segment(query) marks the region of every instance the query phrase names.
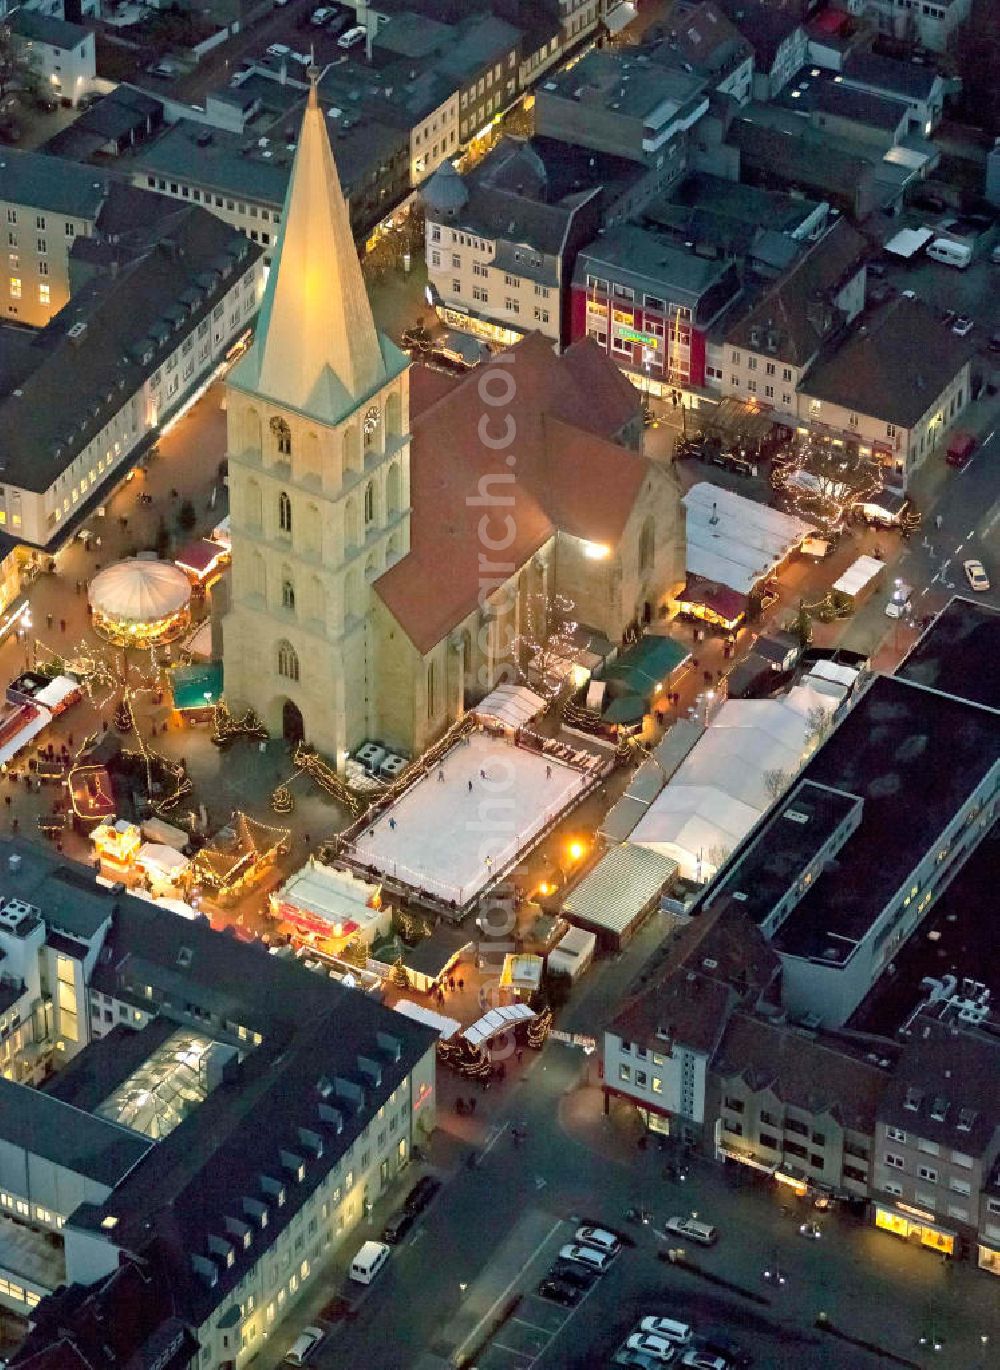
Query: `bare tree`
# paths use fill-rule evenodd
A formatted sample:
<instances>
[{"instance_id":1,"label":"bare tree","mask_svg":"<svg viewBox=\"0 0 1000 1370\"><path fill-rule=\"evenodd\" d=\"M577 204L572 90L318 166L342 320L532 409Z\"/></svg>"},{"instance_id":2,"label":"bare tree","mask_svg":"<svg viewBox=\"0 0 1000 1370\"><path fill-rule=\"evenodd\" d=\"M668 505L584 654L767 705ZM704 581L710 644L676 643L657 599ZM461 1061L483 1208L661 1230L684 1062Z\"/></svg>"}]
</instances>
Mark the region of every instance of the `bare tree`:
<instances>
[{"instance_id":1,"label":"bare tree","mask_svg":"<svg viewBox=\"0 0 1000 1370\"><path fill-rule=\"evenodd\" d=\"M853 509L873 499L883 484L879 463L854 451L808 436L773 463L771 481L774 488L784 494L801 516L826 528L833 528L850 515Z\"/></svg>"},{"instance_id":2,"label":"bare tree","mask_svg":"<svg viewBox=\"0 0 1000 1370\"><path fill-rule=\"evenodd\" d=\"M772 802L776 802L788 787L792 776L782 768L775 768L764 772L763 779L764 788Z\"/></svg>"},{"instance_id":3,"label":"bare tree","mask_svg":"<svg viewBox=\"0 0 1000 1370\"><path fill-rule=\"evenodd\" d=\"M514 637L511 646L512 659L516 671L527 685L547 700L555 699L564 687L569 662L573 659L577 623L573 617L574 603L561 593L549 596L539 589L527 597L523 615L524 630Z\"/></svg>"}]
</instances>

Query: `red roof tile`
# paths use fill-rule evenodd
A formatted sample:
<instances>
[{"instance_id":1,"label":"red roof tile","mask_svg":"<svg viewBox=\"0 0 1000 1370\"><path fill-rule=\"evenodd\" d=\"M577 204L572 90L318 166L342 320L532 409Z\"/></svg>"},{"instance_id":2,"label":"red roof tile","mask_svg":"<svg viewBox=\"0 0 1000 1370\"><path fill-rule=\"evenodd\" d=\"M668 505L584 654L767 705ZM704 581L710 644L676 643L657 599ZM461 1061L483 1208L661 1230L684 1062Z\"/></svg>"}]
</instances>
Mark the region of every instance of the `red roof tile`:
<instances>
[{"instance_id":1,"label":"red roof tile","mask_svg":"<svg viewBox=\"0 0 1000 1370\"><path fill-rule=\"evenodd\" d=\"M647 460L611 441L642 405L637 391L592 342L557 356L542 335L531 335L506 354L510 361L495 361L452 384L443 384L439 374L414 367L411 385L411 552L376 581L376 591L418 649L427 652L476 607L483 582L492 578L479 559L519 568L559 529L596 542L617 544L650 466ZM495 451L485 444L482 433L499 438L510 426L514 436L509 449ZM511 543L500 550L490 548L484 538ZM491 508L482 502L482 494L504 501ZM495 403L482 400L484 383ZM509 376L510 399L501 403Z\"/></svg>"}]
</instances>

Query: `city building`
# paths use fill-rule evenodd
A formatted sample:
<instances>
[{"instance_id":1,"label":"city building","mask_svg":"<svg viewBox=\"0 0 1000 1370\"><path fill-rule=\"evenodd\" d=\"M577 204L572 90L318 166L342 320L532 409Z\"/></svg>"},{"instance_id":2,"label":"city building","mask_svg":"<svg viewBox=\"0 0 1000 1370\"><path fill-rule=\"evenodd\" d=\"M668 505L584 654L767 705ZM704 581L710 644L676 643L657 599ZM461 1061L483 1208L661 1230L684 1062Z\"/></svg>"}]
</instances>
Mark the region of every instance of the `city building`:
<instances>
[{"instance_id":1,"label":"city building","mask_svg":"<svg viewBox=\"0 0 1000 1370\"><path fill-rule=\"evenodd\" d=\"M865 301L865 240L846 220L837 219L825 234L812 240L786 271L752 300L751 307L734 318L718 341L711 340L706 352L706 384L726 394L751 399L791 423L800 411L797 390L801 378L827 340L860 314Z\"/></svg>"},{"instance_id":2,"label":"city building","mask_svg":"<svg viewBox=\"0 0 1000 1370\"><path fill-rule=\"evenodd\" d=\"M481 337L509 344L531 332L540 332L559 346L570 341L566 305L576 253L601 225L605 195L591 168L587 181L572 176L574 157L561 157L562 147L555 144L545 160L534 144L505 139L481 165L461 178L450 162L442 166L423 190L429 296L443 321ZM601 163L613 163L615 159L603 157Z\"/></svg>"},{"instance_id":3,"label":"city building","mask_svg":"<svg viewBox=\"0 0 1000 1370\"><path fill-rule=\"evenodd\" d=\"M868 1197L879 1110L892 1084L891 1070L896 1053L891 1047L885 1057L821 1038L812 1028L786 1024L780 1012L769 1015L737 1011L730 1016L709 1066L706 1109L716 1156L767 1173L796 1192L825 1192L845 1199L864 1200Z\"/></svg>"},{"instance_id":4,"label":"city building","mask_svg":"<svg viewBox=\"0 0 1000 1370\"><path fill-rule=\"evenodd\" d=\"M0 562L5 596L17 595L25 566L45 564L120 481L123 474L181 406L208 380L256 315L262 282L260 250L198 206L185 206L164 214L162 201L118 186L101 211L107 235L76 238L70 266L81 282L62 309L36 334L8 327L0 336L3 370L0 418L7 432L0 502ZM60 213L44 230L56 246L70 221ZM30 215L28 231L34 238L41 215ZM76 208L81 221L93 208L85 203Z\"/></svg>"},{"instance_id":5,"label":"city building","mask_svg":"<svg viewBox=\"0 0 1000 1370\"><path fill-rule=\"evenodd\" d=\"M966 984L928 1004L906 1025L900 1062L879 1109L872 1184L874 1226L948 1256L960 1256L978 1248L978 1264L995 1272L1000 1266L996 1247L979 1241L981 1206L990 1217L990 1183L1000 1152L1000 1112L996 1082L1000 1074L1000 1043L986 1003L962 994Z\"/></svg>"},{"instance_id":6,"label":"city building","mask_svg":"<svg viewBox=\"0 0 1000 1370\"><path fill-rule=\"evenodd\" d=\"M742 262L745 281L776 278L792 264L810 240L822 236L829 224L830 207L827 203L754 187L703 172L694 172L644 208L643 221L670 231L678 243L692 243L699 254L733 257Z\"/></svg>"},{"instance_id":7,"label":"city building","mask_svg":"<svg viewBox=\"0 0 1000 1370\"><path fill-rule=\"evenodd\" d=\"M698 910L734 905L758 924L782 961L781 1003L792 1016L806 1016L818 1026L838 1027L847 1021L903 945L919 930L938 898L994 823L1000 779L1000 728L996 709L901 678L873 676L803 769L799 781L743 842L698 902ZM929 774L936 776L933 787L921 782Z\"/></svg>"},{"instance_id":8,"label":"city building","mask_svg":"<svg viewBox=\"0 0 1000 1370\"><path fill-rule=\"evenodd\" d=\"M536 98L536 130L542 136L642 163L656 170L656 189L664 190L688 170L690 132L709 109L709 82L703 77L658 63L647 49L612 51L592 51L568 70L554 75L539 86Z\"/></svg>"},{"instance_id":9,"label":"city building","mask_svg":"<svg viewBox=\"0 0 1000 1370\"><path fill-rule=\"evenodd\" d=\"M589 337L622 367L637 386L659 396L671 388L702 387L705 383L706 334L709 327L736 298L742 287L736 264L724 256L700 256L654 225L625 224L605 230L579 251L573 277L570 337Z\"/></svg>"},{"instance_id":10,"label":"city building","mask_svg":"<svg viewBox=\"0 0 1000 1370\"><path fill-rule=\"evenodd\" d=\"M913 473L944 441L971 399L971 356L975 348L954 334L931 307L919 299L899 295L839 338L832 338L799 381L799 420L834 442L856 446L862 455L870 454L881 462L886 487L905 493Z\"/></svg>"},{"instance_id":11,"label":"city building","mask_svg":"<svg viewBox=\"0 0 1000 1370\"><path fill-rule=\"evenodd\" d=\"M193 1364L212 1370L246 1364L409 1161L411 1148L434 1128L436 1033L319 973L246 943L94 882L93 874L36 848L6 842L0 879L4 913L39 928L62 985L61 961L70 963L78 986L74 1058L40 1091L9 1080L0 1081L0 1147L4 1156L0 1225L4 1228L0 1304L31 1316L31 1331L16 1356L18 1365L76 1366L97 1322L106 1321L124 1363ZM69 924L66 905L87 907L87 924ZM127 1285L131 1300L127 1319L116 1301ZM137 1283L127 1271L146 1270Z\"/></svg>"},{"instance_id":12,"label":"city building","mask_svg":"<svg viewBox=\"0 0 1000 1370\"><path fill-rule=\"evenodd\" d=\"M719 6L751 46L754 54L753 99L764 101L772 99L782 91L792 77L806 63L809 43L803 15L804 6L796 3L772 4L765 0L718 0Z\"/></svg>"},{"instance_id":13,"label":"city building","mask_svg":"<svg viewBox=\"0 0 1000 1370\"><path fill-rule=\"evenodd\" d=\"M6 274L0 294L6 319L42 327L67 304L70 292L70 253L77 239L95 233L98 216L109 195L108 175L91 167L72 165L41 154L5 149L0 157L0 221L6 234Z\"/></svg>"},{"instance_id":14,"label":"city building","mask_svg":"<svg viewBox=\"0 0 1000 1370\"><path fill-rule=\"evenodd\" d=\"M717 95L729 96L741 104L751 97L754 66L754 53L751 44L727 18L715 0L682 0L671 9L665 27L666 35L652 51L653 59L661 64L697 74L708 80Z\"/></svg>"},{"instance_id":15,"label":"city building","mask_svg":"<svg viewBox=\"0 0 1000 1370\"><path fill-rule=\"evenodd\" d=\"M861 13L875 21L879 32L895 38L919 42L924 48L943 53L949 49L955 34L970 18L973 0L920 0L919 4L912 0L863 0Z\"/></svg>"},{"instance_id":16,"label":"city building","mask_svg":"<svg viewBox=\"0 0 1000 1370\"><path fill-rule=\"evenodd\" d=\"M869 94L898 100L906 104L910 122L908 131L929 138L942 118L946 81L934 67L899 60L865 51L853 52L845 61L841 75L842 86Z\"/></svg>"},{"instance_id":17,"label":"city building","mask_svg":"<svg viewBox=\"0 0 1000 1370\"><path fill-rule=\"evenodd\" d=\"M485 693L505 667L513 620L555 591L572 597L578 617L616 641L635 616L652 616L681 578L677 487L667 472L636 454L641 428L640 395L591 344L574 345L560 358L542 336L530 336L511 353L518 378L505 409L518 434L517 477L495 443L487 443L470 392L489 382L474 372L463 381L418 368L411 402L409 362L389 341L376 335L318 100L310 98L289 190L282 240L269 280L253 350L231 375L228 408L233 554L233 607L224 625L227 689L234 701L252 705L272 732L307 739L343 767L351 750L375 736L413 754L459 717L477 681ZM496 486L509 487L515 534L484 591L481 538L497 539L479 501ZM301 283L314 269L324 288L304 292ZM264 622L271 642L261 653Z\"/></svg>"},{"instance_id":18,"label":"city building","mask_svg":"<svg viewBox=\"0 0 1000 1370\"><path fill-rule=\"evenodd\" d=\"M753 117L737 114L727 129L726 142L740 153L740 179L756 186L801 194L829 202L834 208L861 222L880 206L891 207L903 194L897 178L884 196L876 183L875 164L878 156L865 155L864 145L841 145L791 112L754 104L745 108Z\"/></svg>"},{"instance_id":19,"label":"city building","mask_svg":"<svg viewBox=\"0 0 1000 1370\"><path fill-rule=\"evenodd\" d=\"M154 135L163 126L164 108L162 103L138 88L122 83L83 112L44 144L45 155L63 158L70 163L88 162L98 157L120 157Z\"/></svg>"},{"instance_id":20,"label":"city building","mask_svg":"<svg viewBox=\"0 0 1000 1370\"><path fill-rule=\"evenodd\" d=\"M520 29L493 14L471 16L449 32L447 44L436 54L435 69L457 89L459 105L459 140L464 145L487 129L493 118L514 103L520 92L520 74L523 34Z\"/></svg>"},{"instance_id":21,"label":"city building","mask_svg":"<svg viewBox=\"0 0 1000 1370\"><path fill-rule=\"evenodd\" d=\"M20 53L39 71L44 89L75 107L91 87L96 75L96 58L94 33L78 24L24 8L13 11L6 20Z\"/></svg>"}]
</instances>

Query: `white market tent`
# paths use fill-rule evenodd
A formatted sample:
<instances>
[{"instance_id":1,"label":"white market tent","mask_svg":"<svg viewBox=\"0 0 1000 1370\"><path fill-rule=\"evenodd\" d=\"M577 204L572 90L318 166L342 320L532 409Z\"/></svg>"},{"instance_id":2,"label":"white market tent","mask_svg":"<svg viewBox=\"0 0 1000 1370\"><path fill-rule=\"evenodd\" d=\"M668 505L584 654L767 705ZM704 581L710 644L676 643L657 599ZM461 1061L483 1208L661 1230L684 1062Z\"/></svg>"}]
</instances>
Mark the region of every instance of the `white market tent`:
<instances>
[{"instance_id":1,"label":"white market tent","mask_svg":"<svg viewBox=\"0 0 1000 1370\"><path fill-rule=\"evenodd\" d=\"M884 250L892 255L907 259L912 257L934 237L934 232L930 228L921 227L903 229L898 232L884 244Z\"/></svg>"},{"instance_id":2,"label":"white market tent","mask_svg":"<svg viewBox=\"0 0 1000 1370\"><path fill-rule=\"evenodd\" d=\"M687 879L707 880L721 863L722 854L731 851L773 801L770 773L781 772L790 778L797 773L810 743L814 711L830 714L846 690L834 695L802 683L777 699L728 701L633 831L629 842L657 851L677 862Z\"/></svg>"},{"instance_id":3,"label":"white market tent","mask_svg":"<svg viewBox=\"0 0 1000 1370\"><path fill-rule=\"evenodd\" d=\"M438 1013L410 1000L400 999L393 1004L394 1010L415 1021L432 1028L437 1031L441 1039L447 1041L461 1029L461 1023L457 1020Z\"/></svg>"},{"instance_id":4,"label":"white market tent","mask_svg":"<svg viewBox=\"0 0 1000 1370\"><path fill-rule=\"evenodd\" d=\"M137 863L150 872L169 879L174 878L190 866L190 860L173 847L162 844L145 842L141 845L137 854Z\"/></svg>"},{"instance_id":5,"label":"white market tent","mask_svg":"<svg viewBox=\"0 0 1000 1370\"><path fill-rule=\"evenodd\" d=\"M707 482L700 482L691 487L682 500L686 510L687 572L746 595L764 577L780 565L787 555L815 532L814 528L798 517L774 509Z\"/></svg>"},{"instance_id":6,"label":"white market tent","mask_svg":"<svg viewBox=\"0 0 1000 1370\"><path fill-rule=\"evenodd\" d=\"M524 1003L514 1003L491 1010L463 1032L463 1037L474 1045L484 1044L500 1033L507 1031L519 1023L527 1022L536 1016L535 1012Z\"/></svg>"},{"instance_id":7,"label":"white market tent","mask_svg":"<svg viewBox=\"0 0 1000 1370\"><path fill-rule=\"evenodd\" d=\"M23 726L9 738L0 749L0 764L5 764L11 760L37 736L53 720L50 710L34 705L21 707L20 713L24 720Z\"/></svg>"},{"instance_id":8,"label":"white market tent","mask_svg":"<svg viewBox=\"0 0 1000 1370\"><path fill-rule=\"evenodd\" d=\"M882 574L885 568L885 562L871 556L863 555L856 559L839 578L832 587L834 591L853 597L861 593Z\"/></svg>"},{"instance_id":9,"label":"white market tent","mask_svg":"<svg viewBox=\"0 0 1000 1370\"><path fill-rule=\"evenodd\" d=\"M625 844L609 850L571 892L564 901L562 912L565 917L584 923L588 928L611 934L617 938L626 937L677 871L677 863L659 851L642 846Z\"/></svg>"},{"instance_id":10,"label":"white market tent","mask_svg":"<svg viewBox=\"0 0 1000 1370\"><path fill-rule=\"evenodd\" d=\"M52 710L56 713L60 712L61 706L66 706L68 702L81 697L82 691L79 682L71 677L61 675L54 678L41 690L34 697L34 702Z\"/></svg>"},{"instance_id":11,"label":"white market tent","mask_svg":"<svg viewBox=\"0 0 1000 1370\"><path fill-rule=\"evenodd\" d=\"M513 729L521 728L545 709L545 700L524 686L506 683L499 685L492 691L472 710L478 717L495 720Z\"/></svg>"}]
</instances>

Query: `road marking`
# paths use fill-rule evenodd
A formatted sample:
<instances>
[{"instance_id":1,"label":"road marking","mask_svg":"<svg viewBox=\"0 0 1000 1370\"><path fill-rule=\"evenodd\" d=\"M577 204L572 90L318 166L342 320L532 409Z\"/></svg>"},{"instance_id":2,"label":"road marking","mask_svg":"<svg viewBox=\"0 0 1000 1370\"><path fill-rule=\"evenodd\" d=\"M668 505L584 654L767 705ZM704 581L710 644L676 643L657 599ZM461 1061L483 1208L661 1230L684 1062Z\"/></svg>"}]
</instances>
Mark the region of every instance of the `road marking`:
<instances>
[{"instance_id":1,"label":"road marking","mask_svg":"<svg viewBox=\"0 0 1000 1370\"><path fill-rule=\"evenodd\" d=\"M955 554L957 555L961 553L965 545L964 541L958 545L955 550Z\"/></svg>"},{"instance_id":2,"label":"road marking","mask_svg":"<svg viewBox=\"0 0 1000 1370\"><path fill-rule=\"evenodd\" d=\"M996 430L995 429L990 431L990 432L984 440L982 446L986 445L991 441L995 434Z\"/></svg>"},{"instance_id":3,"label":"road marking","mask_svg":"<svg viewBox=\"0 0 1000 1370\"><path fill-rule=\"evenodd\" d=\"M948 558L941 566L939 572L942 578L943 578L951 564L951 558Z\"/></svg>"},{"instance_id":4,"label":"road marking","mask_svg":"<svg viewBox=\"0 0 1000 1370\"><path fill-rule=\"evenodd\" d=\"M408 1245L412 1247L425 1236L425 1229L421 1228L420 1227L411 1239Z\"/></svg>"},{"instance_id":5,"label":"road marking","mask_svg":"<svg viewBox=\"0 0 1000 1370\"><path fill-rule=\"evenodd\" d=\"M494 1128L489 1135L489 1139L484 1147L482 1148L481 1155L486 1155L497 1143L503 1136L509 1125L505 1123Z\"/></svg>"}]
</instances>

